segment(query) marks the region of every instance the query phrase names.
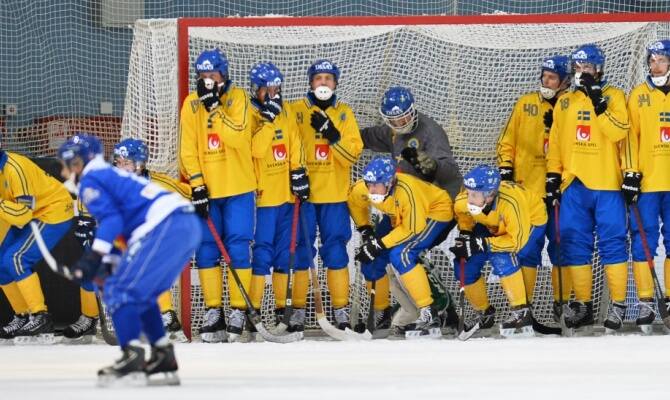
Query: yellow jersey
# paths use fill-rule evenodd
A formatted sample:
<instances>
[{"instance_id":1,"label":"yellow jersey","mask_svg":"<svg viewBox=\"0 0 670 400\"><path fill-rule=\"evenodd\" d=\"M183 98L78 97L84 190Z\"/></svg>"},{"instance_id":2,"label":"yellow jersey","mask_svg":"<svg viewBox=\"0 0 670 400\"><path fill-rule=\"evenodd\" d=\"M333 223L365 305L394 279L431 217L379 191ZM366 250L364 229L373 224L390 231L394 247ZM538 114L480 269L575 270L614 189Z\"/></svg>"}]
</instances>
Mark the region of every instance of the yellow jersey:
<instances>
[{"instance_id":1,"label":"yellow jersey","mask_svg":"<svg viewBox=\"0 0 670 400\"><path fill-rule=\"evenodd\" d=\"M423 231L429 219L441 222L447 222L453 220L453 203L447 192L434 185L408 174L402 173L396 173L397 180L390 193L382 203L378 204L369 201L367 185L362 179L357 181L351 188L347 201L351 216L357 226L370 225L370 206L374 207L390 217L393 229L385 236L381 240L388 249L404 242Z\"/></svg>"},{"instance_id":2,"label":"yellow jersey","mask_svg":"<svg viewBox=\"0 0 670 400\"><path fill-rule=\"evenodd\" d=\"M153 171L147 171L147 179L157 184L167 190L173 192L180 194L183 198L191 200L191 187L187 184L171 177L165 174Z\"/></svg>"},{"instance_id":3,"label":"yellow jersey","mask_svg":"<svg viewBox=\"0 0 670 400\"><path fill-rule=\"evenodd\" d=\"M337 101L334 106L328 107L325 111L335 128L340 132L341 138L337 143L332 144L319 133L311 126L311 115L315 112L320 112L320 108L312 104L306 96L292 103L296 117L301 139L306 156L306 160L310 184L310 196L309 201L313 203L333 203L346 201L350 182L351 167L356 163L363 149L363 144L357 122L351 108L343 102Z\"/></svg>"}]
</instances>

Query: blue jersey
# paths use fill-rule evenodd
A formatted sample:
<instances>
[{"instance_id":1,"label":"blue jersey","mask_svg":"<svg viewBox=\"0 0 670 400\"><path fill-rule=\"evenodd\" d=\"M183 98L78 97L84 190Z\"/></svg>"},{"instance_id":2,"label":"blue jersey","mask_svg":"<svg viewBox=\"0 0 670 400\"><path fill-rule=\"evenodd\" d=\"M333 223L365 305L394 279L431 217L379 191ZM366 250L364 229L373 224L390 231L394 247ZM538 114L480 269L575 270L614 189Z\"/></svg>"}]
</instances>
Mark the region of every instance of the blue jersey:
<instances>
[{"instance_id":1,"label":"blue jersey","mask_svg":"<svg viewBox=\"0 0 670 400\"><path fill-rule=\"evenodd\" d=\"M167 191L155 184L151 183L146 179L113 167L100 156L90 161L83 170L79 190L79 197L90 213L97 221L96 237L91 248L105 255L111 251L114 239L120 235L128 239L129 246L134 242L143 237L175 210L179 208L192 206L178 194Z\"/></svg>"}]
</instances>

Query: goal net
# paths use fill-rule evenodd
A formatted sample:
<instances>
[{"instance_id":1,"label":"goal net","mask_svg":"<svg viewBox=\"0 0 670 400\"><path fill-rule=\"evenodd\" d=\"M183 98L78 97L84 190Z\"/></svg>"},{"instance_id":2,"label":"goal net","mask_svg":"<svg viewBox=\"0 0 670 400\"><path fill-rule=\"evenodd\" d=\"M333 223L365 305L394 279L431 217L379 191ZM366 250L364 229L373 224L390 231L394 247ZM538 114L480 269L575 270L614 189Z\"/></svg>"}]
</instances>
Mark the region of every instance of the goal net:
<instances>
[{"instance_id":1,"label":"goal net","mask_svg":"<svg viewBox=\"0 0 670 400\"><path fill-rule=\"evenodd\" d=\"M150 151L149 167L177 176L177 155L178 109L187 92L195 89L194 60L202 50L218 47L228 56L232 81L241 88L248 88L248 70L253 63L268 59L280 68L285 77L283 92L288 100L303 97L308 89L306 69L317 58L329 58L343 71L337 90L338 97L351 106L361 127L381 124L378 108L382 93L391 85L407 86L415 94L417 109L438 121L447 133L462 173L481 163L495 163L495 144L516 100L521 94L538 89L541 60L548 55L567 54L583 43L597 43L606 53L605 73L611 83L627 92L646 77L645 48L650 42L670 35L670 24L651 21L627 22L603 22L607 17L602 15L590 22L570 23L566 16L534 16L534 20L514 16L490 17L303 18L232 18L139 20L135 24L122 129L122 137L139 137L147 141ZM539 268L535 293L534 312L539 321L551 321L552 290L550 282L550 263L545 253L543 266ZM187 286L192 300L182 311L194 331L202 324L204 308L195 270L185 276L182 295L187 298ZM450 248L456 232L452 232L447 241L431 251L430 258L452 294L456 295L458 284L454 277ZM355 272L352 254L359 240L356 234L349 245L352 300L366 316L368 301L362 280ZM602 319L608 299L603 270L596 252L593 259L595 313ZM489 295L499 321L507 316L509 307L499 284L489 284ZM268 284L263 309L264 322L274 324L272 290ZM351 173L355 180L372 154L366 151ZM308 303L308 328L317 328L311 294ZM325 275L318 262L326 308L330 310ZM636 304L635 288L631 274L628 303ZM629 307L628 320L635 317L638 307Z\"/></svg>"}]
</instances>

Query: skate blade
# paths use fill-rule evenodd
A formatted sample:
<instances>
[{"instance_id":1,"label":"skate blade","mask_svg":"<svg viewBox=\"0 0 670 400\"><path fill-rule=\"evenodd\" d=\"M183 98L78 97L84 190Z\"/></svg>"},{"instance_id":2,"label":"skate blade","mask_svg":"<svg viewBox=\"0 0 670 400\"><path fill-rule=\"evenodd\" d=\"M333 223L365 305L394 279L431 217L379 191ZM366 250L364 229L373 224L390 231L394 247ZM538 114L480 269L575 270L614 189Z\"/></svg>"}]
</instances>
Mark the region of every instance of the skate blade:
<instances>
[{"instance_id":1,"label":"skate blade","mask_svg":"<svg viewBox=\"0 0 670 400\"><path fill-rule=\"evenodd\" d=\"M427 330L411 330L405 332L405 338L409 340L426 339L434 339L442 337L442 333L440 328L430 328Z\"/></svg>"},{"instance_id":2,"label":"skate blade","mask_svg":"<svg viewBox=\"0 0 670 400\"><path fill-rule=\"evenodd\" d=\"M387 338L390 334L391 330L389 329L377 329L379 330L375 330L372 334L372 339L382 339Z\"/></svg>"},{"instance_id":3,"label":"skate blade","mask_svg":"<svg viewBox=\"0 0 670 400\"><path fill-rule=\"evenodd\" d=\"M575 331L574 332L573 336L578 337L593 336L593 325L588 325L583 327L575 328L571 328Z\"/></svg>"},{"instance_id":4,"label":"skate blade","mask_svg":"<svg viewBox=\"0 0 670 400\"><path fill-rule=\"evenodd\" d=\"M242 335L240 334L235 333L227 332L227 342L229 343L242 342Z\"/></svg>"},{"instance_id":5,"label":"skate blade","mask_svg":"<svg viewBox=\"0 0 670 400\"><path fill-rule=\"evenodd\" d=\"M180 380L177 371L172 371L170 372L164 372L152 374L147 377L147 386L176 386L180 385Z\"/></svg>"},{"instance_id":6,"label":"skate blade","mask_svg":"<svg viewBox=\"0 0 670 400\"><path fill-rule=\"evenodd\" d=\"M13 338L11 339L0 339L0 346L12 346L14 345L14 341Z\"/></svg>"},{"instance_id":7,"label":"skate blade","mask_svg":"<svg viewBox=\"0 0 670 400\"><path fill-rule=\"evenodd\" d=\"M91 344L93 341L93 335L83 335L83 336L76 338L71 338L63 337L62 341L60 341L64 344L73 345L84 345Z\"/></svg>"},{"instance_id":8,"label":"skate blade","mask_svg":"<svg viewBox=\"0 0 670 400\"><path fill-rule=\"evenodd\" d=\"M532 326L523 326L518 333L516 328L500 328L499 332L501 336L508 339L523 338L528 338L536 336L534 330Z\"/></svg>"},{"instance_id":9,"label":"skate blade","mask_svg":"<svg viewBox=\"0 0 670 400\"><path fill-rule=\"evenodd\" d=\"M173 343L185 343L189 342L188 338L187 338L182 330L177 330L179 331L169 332L169 341Z\"/></svg>"},{"instance_id":10,"label":"skate blade","mask_svg":"<svg viewBox=\"0 0 670 400\"><path fill-rule=\"evenodd\" d=\"M215 331L217 332L213 332L201 333L200 336L202 341L206 343L218 343L226 341L227 337L226 331Z\"/></svg>"},{"instance_id":11,"label":"skate blade","mask_svg":"<svg viewBox=\"0 0 670 400\"><path fill-rule=\"evenodd\" d=\"M112 375L99 375L98 377L97 386L106 388L111 387L141 387L147 385L147 378L145 372L133 372L126 375L120 377Z\"/></svg>"},{"instance_id":12,"label":"skate blade","mask_svg":"<svg viewBox=\"0 0 670 400\"><path fill-rule=\"evenodd\" d=\"M18 336L14 338L14 345L20 346L33 345L51 345L56 344L57 340L53 333L46 333L33 336Z\"/></svg>"},{"instance_id":13,"label":"skate blade","mask_svg":"<svg viewBox=\"0 0 670 400\"><path fill-rule=\"evenodd\" d=\"M648 336L653 334L653 326L649 324L650 325L639 325L639 327L643 335Z\"/></svg>"},{"instance_id":14,"label":"skate blade","mask_svg":"<svg viewBox=\"0 0 670 400\"><path fill-rule=\"evenodd\" d=\"M663 333L667 335L670 335L670 328L669 328L664 325L663 328Z\"/></svg>"}]
</instances>

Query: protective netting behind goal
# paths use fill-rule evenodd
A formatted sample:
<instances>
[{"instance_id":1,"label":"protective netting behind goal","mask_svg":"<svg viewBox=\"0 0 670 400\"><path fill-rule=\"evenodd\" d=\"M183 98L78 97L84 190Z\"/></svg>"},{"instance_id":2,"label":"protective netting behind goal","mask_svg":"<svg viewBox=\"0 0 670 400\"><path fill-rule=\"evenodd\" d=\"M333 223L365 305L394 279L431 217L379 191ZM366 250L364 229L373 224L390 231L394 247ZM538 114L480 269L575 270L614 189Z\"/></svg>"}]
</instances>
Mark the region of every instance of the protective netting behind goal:
<instances>
[{"instance_id":1,"label":"protective netting behind goal","mask_svg":"<svg viewBox=\"0 0 670 400\"><path fill-rule=\"evenodd\" d=\"M316 58L330 58L343 70L336 95L352 107L361 127L381 123L377 109L383 91L391 85L405 85L414 92L418 109L436 119L446 130L461 170L465 173L478 163L495 163L495 144L516 99L525 92L537 90L540 63L543 57L555 54L567 54L580 44L595 42L603 48L607 58L605 69L609 81L627 92L644 78L647 70L643 60L645 45L670 31L668 24L648 23L591 23L587 24L539 24L371 26L193 27L188 30L188 65L192 68L193 61L202 50L218 46L229 57L231 78L239 87L248 88L248 68L257 61L270 60L281 69L285 77L283 91L286 98L295 99L304 95L308 87L306 69ZM175 20L145 20L136 22L121 136L141 137L148 142L151 155L149 167L176 175L178 114L177 29ZM551 295L549 264L546 254L538 274L534 306L537 318L545 322L551 319ZM431 258L452 294L456 294L458 283L454 280L451 253L446 249L453 243L454 231L448 240L430 253ZM607 299L603 270L595 253L594 258L594 298L596 315L602 316ZM192 273L192 326L195 330L201 323L204 308L196 274ZM351 298L360 306L361 314L366 315L368 301L361 281L355 278L353 260L350 266L352 287ZM498 284L490 284L489 289L491 300L498 310L498 320L507 316L508 306ZM269 285L263 310L264 320L272 325L273 298ZM353 178L357 177L371 154L366 152L354 169ZM316 327L310 293L308 319L308 327ZM321 285L330 312L324 271L320 270ZM190 90L194 90L194 74L192 70L188 73ZM349 245L350 257L358 242L358 236ZM631 277L629 292L633 303L634 287ZM631 307L627 318L633 317L637 307Z\"/></svg>"}]
</instances>

